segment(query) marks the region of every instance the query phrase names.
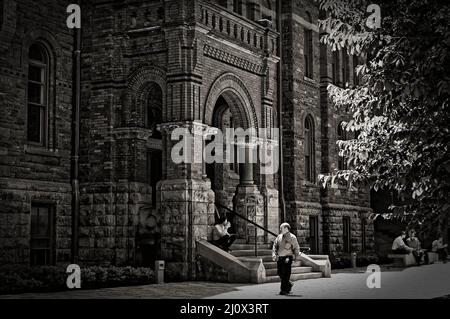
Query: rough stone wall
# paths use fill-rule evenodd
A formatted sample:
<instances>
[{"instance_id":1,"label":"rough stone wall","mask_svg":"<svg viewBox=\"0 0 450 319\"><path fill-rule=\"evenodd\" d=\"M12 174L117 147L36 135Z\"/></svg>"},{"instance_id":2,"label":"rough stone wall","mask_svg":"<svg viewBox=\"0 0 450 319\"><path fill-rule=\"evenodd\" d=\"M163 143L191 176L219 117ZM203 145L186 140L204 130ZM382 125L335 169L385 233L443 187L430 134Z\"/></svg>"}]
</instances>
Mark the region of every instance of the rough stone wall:
<instances>
[{"instance_id":1,"label":"rough stone wall","mask_svg":"<svg viewBox=\"0 0 450 319\"><path fill-rule=\"evenodd\" d=\"M325 253L331 251L336 247L329 244L338 238L342 241L342 234L332 231L333 227L342 228L342 218L333 218L327 211L327 205L347 204L346 208L342 212L352 216L352 232L357 232L362 219L358 216L351 213L355 210L366 210L369 206L369 194L367 188L349 189L348 185L340 185L330 189L321 189L320 185L306 181L304 150L304 125L306 116L311 115L314 121L315 143L315 175L322 173L329 173L338 168L337 128L341 122L349 120L349 114L342 110L336 110L327 95L327 85L332 82L332 51L319 43L319 30L316 23L319 16L318 8L313 2L301 0L283 1L283 64L284 153L285 188L293 191L285 192L288 221L292 223L294 230L302 245L309 245L309 216L319 216L319 245ZM305 77L304 52L304 30L312 30L313 44L313 72L311 78ZM372 222L367 218L366 235L366 243L373 239L373 234L370 230L373 226ZM349 57L349 83L353 84L353 58ZM342 85L342 60L338 71L339 85ZM347 133L348 138L353 138L352 133ZM354 238L362 237L355 234ZM351 248L356 249L357 243ZM309 21L310 17L313 25Z\"/></svg>"},{"instance_id":2,"label":"rough stone wall","mask_svg":"<svg viewBox=\"0 0 450 319\"><path fill-rule=\"evenodd\" d=\"M320 187L314 182L307 181L305 175L305 120L307 116L311 116L314 122L314 147L315 177L321 170L321 123L320 100L319 35L317 27L308 22L306 11L310 13L313 23L318 20L318 9L308 1L285 1L283 5L283 82L283 102L284 114L283 118L284 138L284 160L286 209L288 222L290 222L301 246L309 246L309 216L319 216L319 225L321 224ZM304 29L312 30L313 44L313 72L311 78L306 76L304 62ZM320 236L320 246L323 238ZM319 235L322 233L319 226Z\"/></svg>"},{"instance_id":3,"label":"rough stone wall","mask_svg":"<svg viewBox=\"0 0 450 319\"><path fill-rule=\"evenodd\" d=\"M0 263L29 263L30 229L31 222L30 215L32 202L50 204L55 207L56 245L56 263L65 263L70 259L71 213L70 159L72 76L72 36L65 24L65 11L69 1L47 1L43 6L24 0L17 1L3 1L2 12L3 22L0 28ZM45 146L32 146L27 140L27 89L28 67L28 48L37 41L44 44L49 52L50 72L49 76L48 125L46 132Z\"/></svg>"},{"instance_id":4,"label":"rough stone wall","mask_svg":"<svg viewBox=\"0 0 450 319\"><path fill-rule=\"evenodd\" d=\"M359 255L365 255L373 253L375 249L374 232L373 223L369 219L370 209L360 210L352 206L340 205L331 205L329 206L325 206L323 213L324 218L323 220L324 252L340 255L350 255L343 251L343 217L350 217L350 237L351 239L350 252L355 252ZM363 231L362 220L366 220L365 233L365 247L363 247Z\"/></svg>"}]
</instances>

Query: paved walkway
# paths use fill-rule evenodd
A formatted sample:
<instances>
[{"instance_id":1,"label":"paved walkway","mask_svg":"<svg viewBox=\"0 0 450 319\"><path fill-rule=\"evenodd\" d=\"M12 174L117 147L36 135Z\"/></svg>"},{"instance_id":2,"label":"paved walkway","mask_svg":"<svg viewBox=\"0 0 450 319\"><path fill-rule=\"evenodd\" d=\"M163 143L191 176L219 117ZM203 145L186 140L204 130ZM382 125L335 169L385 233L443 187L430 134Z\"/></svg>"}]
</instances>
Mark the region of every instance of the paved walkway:
<instances>
[{"instance_id":1,"label":"paved walkway","mask_svg":"<svg viewBox=\"0 0 450 319\"><path fill-rule=\"evenodd\" d=\"M407 268L402 270L395 270L394 268L382 270L381 275L381 288L369 289L367 286L367 279L370 274L363 271L357 272L342 272L333 274L331 279L324 278L294 282L293 294L289 296L283 296L277 295L279 288L279 284L265 284L261 287L257 286L238 287L238 291L229 292L213 296L212 298L229 299L265 299L294 298L317 299L428 299L441 297L450 295L450 263L445 264L438 264Z\"/></svg>"},{"instance_id":2,"label":"paved walkway","mask_svg":"<svg viewBox=\"0 0 450 319\"><path fill-rule=\"evenodd\" d=\"M18 298L33 299L162 299L176 298L181 299L215 298L226 299L274 299L283 298L327 299L334 298L343 299L376 298L394 299L403 298L409 299L422 298L435 298L450 295L450 263L407 268L403 270L389 269L382 269L381 276L381 289L368 289L366 283L369 273L365 273L363 268L358 271L351 270L335 271L330 280L326 278L298 281L294 284L292 296L281 296L277 294L279 290L279 283L273 283L258 285L226 284L222 283L200 282L173 283L162 285L155 285L132 287L114 288L95 290L82 290L53 293L29 294L2 296L0 298L14 299Z\"/></svg>"}]
</instances>

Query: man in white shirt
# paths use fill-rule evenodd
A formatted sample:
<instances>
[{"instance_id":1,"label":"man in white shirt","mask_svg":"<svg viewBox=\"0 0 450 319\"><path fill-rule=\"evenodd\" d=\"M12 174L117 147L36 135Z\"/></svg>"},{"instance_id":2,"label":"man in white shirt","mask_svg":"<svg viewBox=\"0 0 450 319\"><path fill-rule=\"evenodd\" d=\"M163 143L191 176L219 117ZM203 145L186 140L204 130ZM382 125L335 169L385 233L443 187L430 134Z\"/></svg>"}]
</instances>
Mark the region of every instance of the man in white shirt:
<instances>
[{"instance_id":1,"label":"man in white shirt","mask_svg":"<svg viewBox=\"0 0 450 319\"><path fill-rule=\"evenodd\" d=\"M272 254L272 259L277 262L277 266L278 274L281 280L281 284L280 295L286 295L290 293L293 285L290 281L292 263L300 254L300 248L296 236L290 232L290 226L287 222L280 225L280 234L275 240L273 245Z\"/></svg>"},{"instance_id":2,"label":"man in white shirt","mask_svg":"<svg viewBox=\"0 0 450 319\"><path fill-rule=\"evenodd\" d=\"M408 247L404 242L405 237L406 239L406 232L402 230L402 234L395 239L392 246L392 253L395 254L406 254L413 253L411 252L415 249Z\"/></svg>"}]
</instances>

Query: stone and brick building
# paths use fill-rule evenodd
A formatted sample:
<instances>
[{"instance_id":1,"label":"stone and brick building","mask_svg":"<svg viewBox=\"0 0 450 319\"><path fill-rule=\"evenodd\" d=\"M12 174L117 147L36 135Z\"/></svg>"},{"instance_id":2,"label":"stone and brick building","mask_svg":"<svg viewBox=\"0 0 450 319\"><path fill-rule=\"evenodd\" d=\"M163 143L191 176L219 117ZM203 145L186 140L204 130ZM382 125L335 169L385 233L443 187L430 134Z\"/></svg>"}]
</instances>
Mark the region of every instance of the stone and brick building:
<instances>
[{"instance_id":1,"label":"stone and brick building","mask_svg":"<svg viewBox=\"0 0 450 319\"><path fill-rule=\"evenodd\" d=\"M310 246L315 253L354 252L365 253L373 249L373 228L369 218L369 195L366 189L350 189L344 185L323 191L317 181L317 174L345 168L345 160L338 157L336 140L352 137L339 126L349 115L332 107L327 95L327 84L354 85L358 80L353 70L359 59L342 52L334 53L319 42L320 31L317 25L319 10L313 1L299 0L282 1L282 13L277 12L277 1L216 0L82 1L81 103L80 123L78 227L73 227L73 192L71 179L73 102L74 32L66 27L66 8L71 2L52 0L40 5L28 0L2 0L0 4L0 263L63 264L74 258L81 263L147 265L161 257L184 278L196 278L196 239L208 238L215 219L214 203L228 206L276 233L281 219L279 186L282 176L260 174L258 164L175 164L171 159L171 131L183 127L200 139L210 127L279 128L278 105L282 104L284 193L287 221L291 223L302 246ZM236 228L243 242L253 237L239 223ZM76 256L72 256L74 231L78 238ZM202 151L202 143L193 142L197 153ZM280 60L283 81L279 84ZM278 47L281 33L282 51ZM260 240L270 240L262 234Z\"/></svg>"}]
</instances>

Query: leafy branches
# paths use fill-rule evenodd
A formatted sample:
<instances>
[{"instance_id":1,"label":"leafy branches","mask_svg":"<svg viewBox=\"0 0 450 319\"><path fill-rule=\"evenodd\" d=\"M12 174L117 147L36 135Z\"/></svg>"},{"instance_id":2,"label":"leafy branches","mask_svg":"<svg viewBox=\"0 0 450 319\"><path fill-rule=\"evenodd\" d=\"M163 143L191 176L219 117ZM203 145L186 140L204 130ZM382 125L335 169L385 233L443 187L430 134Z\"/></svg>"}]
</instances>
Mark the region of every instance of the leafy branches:
<instances>
[{"instance_id":1,"label":"leafy branches","mask_svg":"<svg viewBox=\"0 0 450 319\"><path fill-rule=\"evenodd\" d=\"M354 179L368 182L375 189L397 190L404 202L403 207L396 207L397 212L416 212L418 217L411 219L417 222L423 213L448 214L450 206L450 195L449 112L450 73L449 64L450 27L448 21L450 14L450 4L441 1L419 0L380 1L382 12L382 24L380 29L372 30L365 26L367 2L360 0L320 0L320 8L327 12L327 17L318 23L325 33L321 38L321 42L330 46L333 50L346 49L349 53L364 56L365 64L357 66L357 73L363 77L362 85L352 89L342 89L331 84L327 90L336 107L349 109L354 118L345 125L347 131L359 132L358 139L338 142L341 155L349 159L354 172L347 175ZM321 181L325 182L325 177L321 175Z\"/></svg>"}]
</instances>

